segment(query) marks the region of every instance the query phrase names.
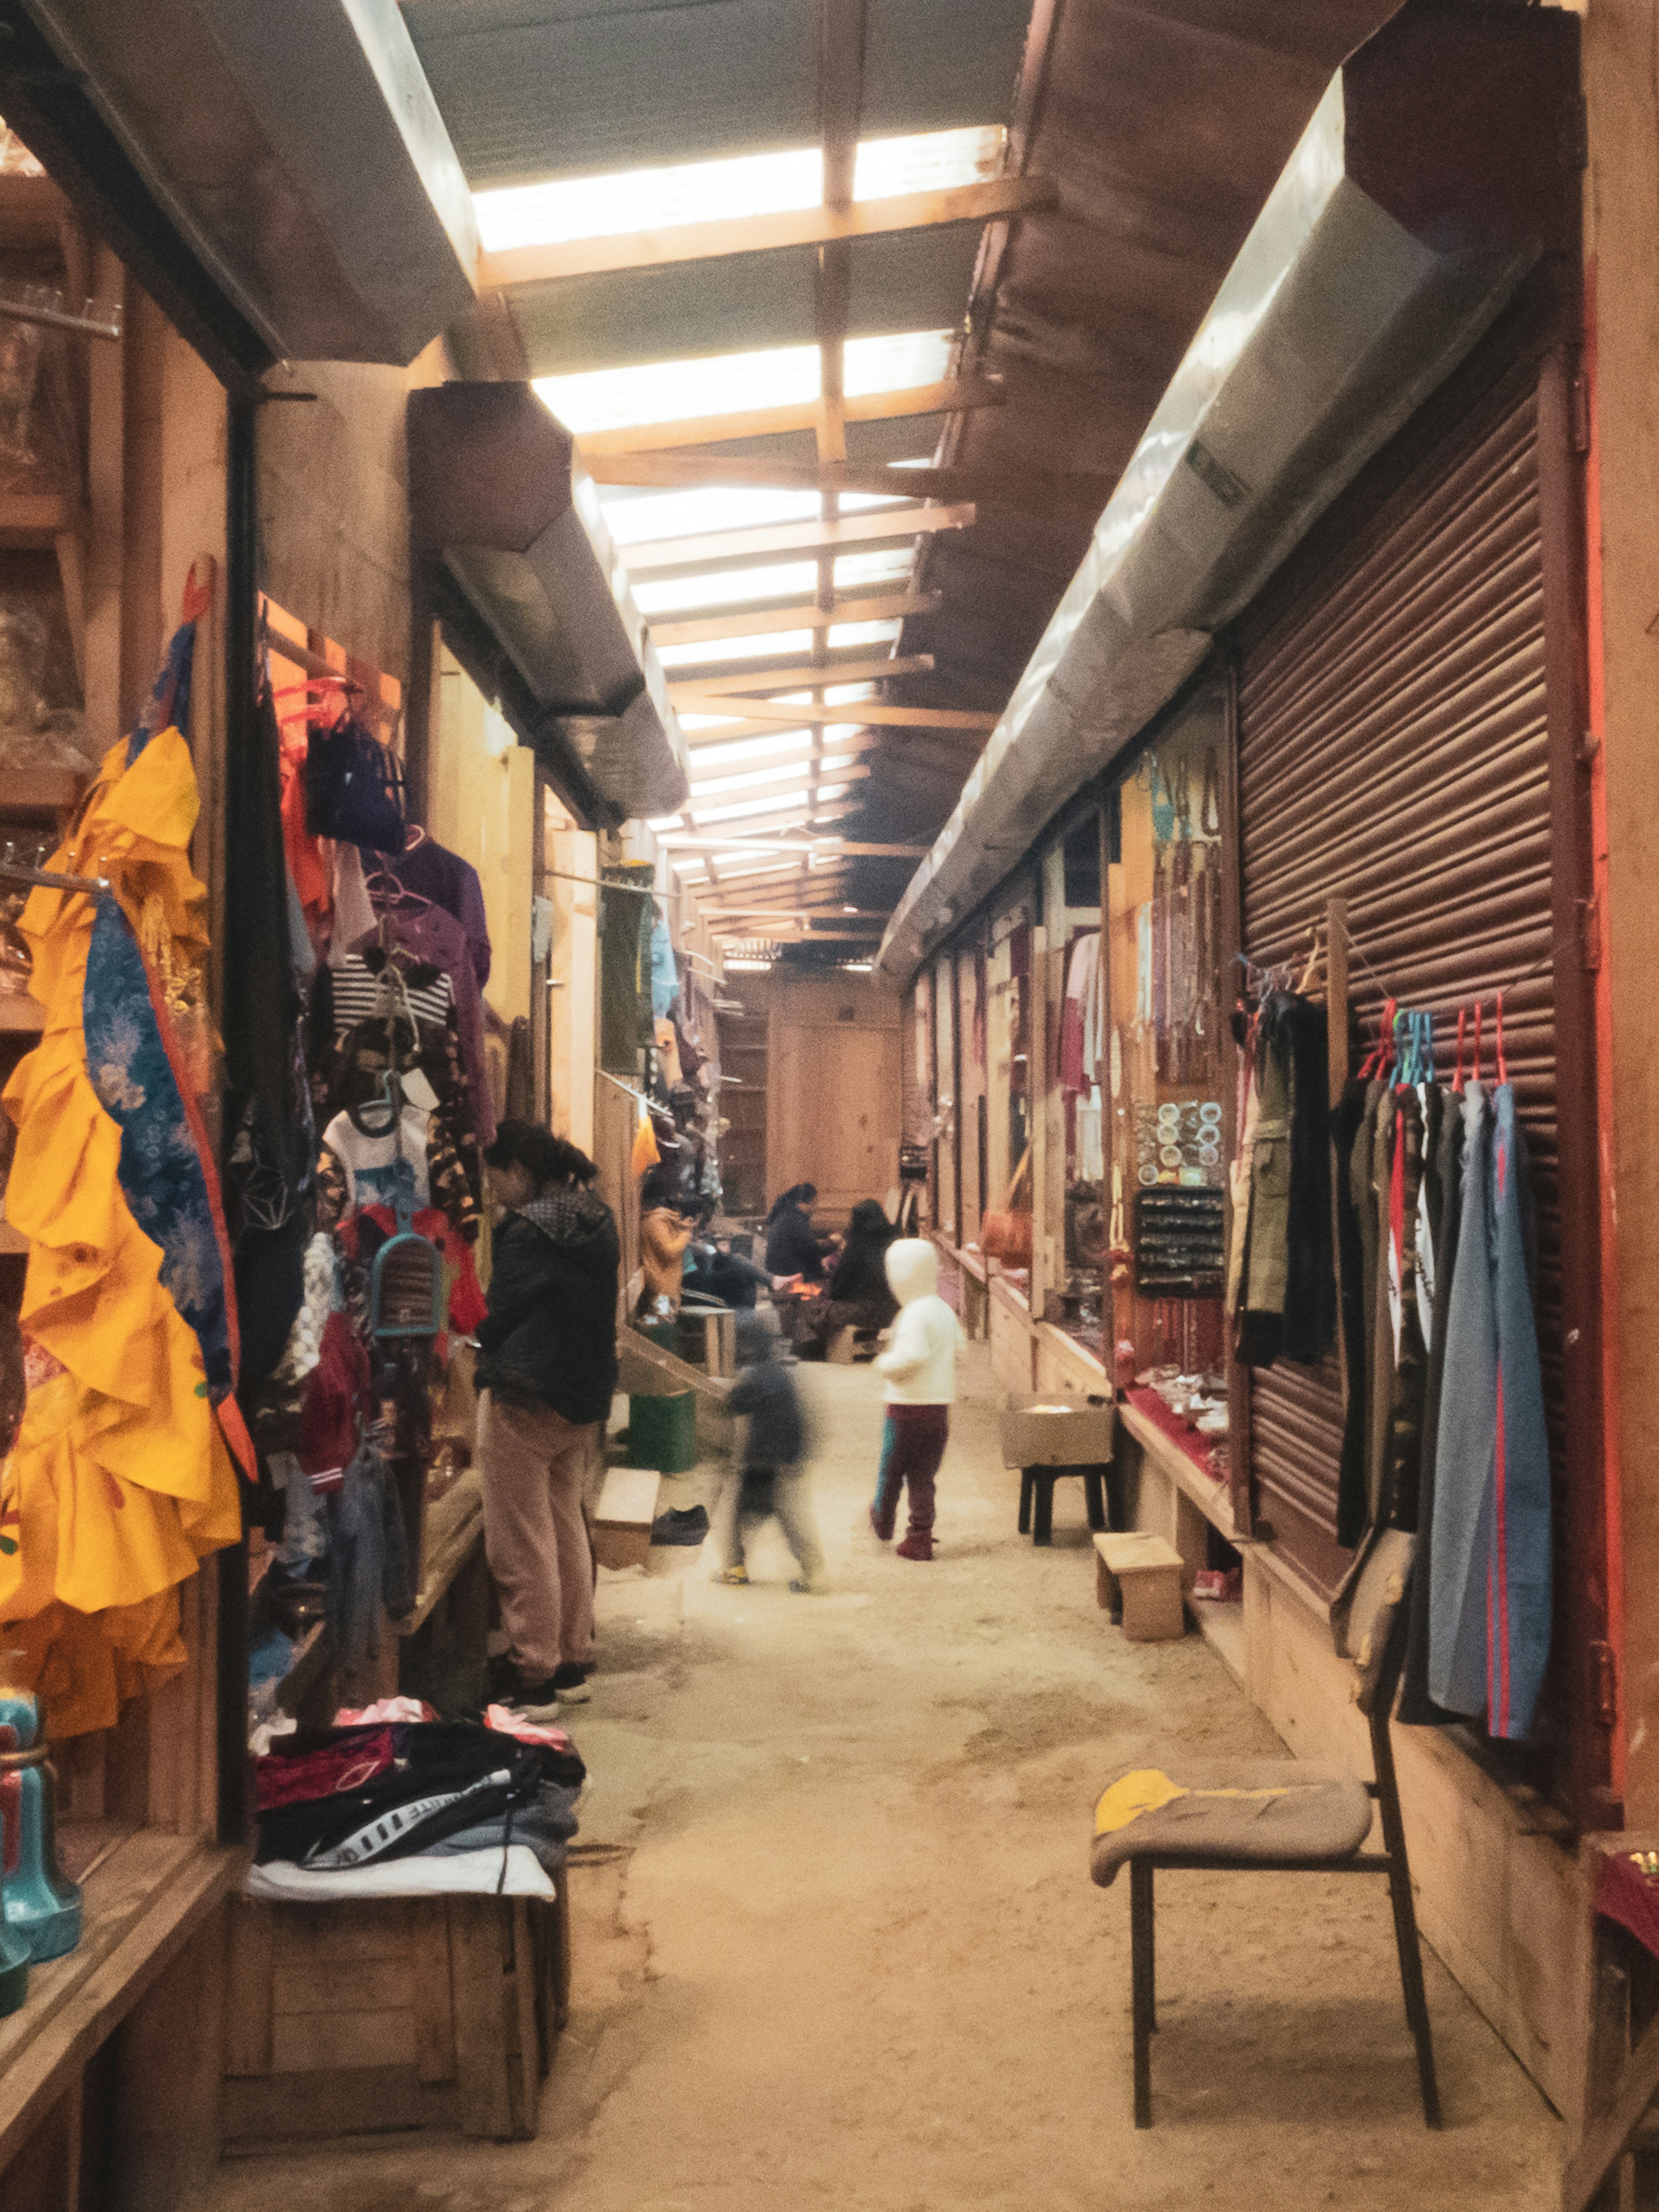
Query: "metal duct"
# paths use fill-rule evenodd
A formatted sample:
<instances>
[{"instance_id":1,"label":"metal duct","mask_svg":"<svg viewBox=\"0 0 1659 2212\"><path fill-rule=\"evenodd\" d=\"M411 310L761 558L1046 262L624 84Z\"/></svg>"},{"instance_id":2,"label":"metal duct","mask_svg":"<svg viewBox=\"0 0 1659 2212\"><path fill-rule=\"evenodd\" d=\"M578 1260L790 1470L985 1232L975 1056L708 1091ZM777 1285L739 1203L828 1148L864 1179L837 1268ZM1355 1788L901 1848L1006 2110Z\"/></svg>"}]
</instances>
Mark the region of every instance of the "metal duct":
<instances>
[{"instance_id":1,"label":"metal duct","mask_svg":"<svg viewBox=\"0 0 1659 2212\"><path fill-rule=\"evenodd\" d=\"M526 383L452 383L411 392L407 407L410 502L415 551L443 572L450 611L472 635L469 661L477 663L480 626L493 642L503 711L523 739L576 771L576 780L616 821L674 813L689 797L684 743L654 648L607 530L593 483L574 464L574 441Z\"/></svg>"},{"instance_id":2,"label":"metal duct","mask_svg":"<svg viewBox=\"0 0 1659 2212\"><path fill-rule=\"evenodd\" d=\"M237 0L22 0L22 7L67 70L82 73L81 91L228 307L276 357L406 364L472 303L479 248L469 190L395 0L282 0L281 6ZM48 105L47 132L76 136L72 117ZM26 85L25 107L45 96Z\"/></svg>"},{"instance_id":3,"label":"metal duct","mask_svg":"<svg viewBox=\"0 0 1659 2212\"><path fill-rule=\"evenodd\" d=\"M976 906L1065 801L1139 732L1200 663L1217 631L1241 611L1321 514L1473 346L1544 251L1571 252L1571 196L1561 189L1576 110L1576 24L1510 13L1488 20L1409 10L1357 53L1332 82L1227 277L1096 529L1093 543L937 842L906 890L878 953L878 966L908 978L954 919Z\"/></svg>"}]
</instances>

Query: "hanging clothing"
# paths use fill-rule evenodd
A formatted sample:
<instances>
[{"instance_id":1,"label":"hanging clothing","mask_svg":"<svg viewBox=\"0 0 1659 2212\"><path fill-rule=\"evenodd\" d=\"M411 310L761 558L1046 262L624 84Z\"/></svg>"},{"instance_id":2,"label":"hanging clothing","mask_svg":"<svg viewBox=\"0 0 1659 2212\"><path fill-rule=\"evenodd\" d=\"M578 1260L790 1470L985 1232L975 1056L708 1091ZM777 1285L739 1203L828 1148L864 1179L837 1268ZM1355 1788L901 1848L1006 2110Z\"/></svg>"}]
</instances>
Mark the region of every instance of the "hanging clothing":
<instances>
[{"instance_id":1,"label":"hanging clothing","mask_svg":"<svg viewBox=\"0 0 1659 2212\"><path fill-rule=\"evenodd\" d=\"M185 714L192 623L180 631L144 722L106 755L75 833L51 863L60 872L108 872L116 887L109 895L35 890L20 922L33 956L33 992L47 1007L46 1032L7 1085L3 1102L19 1132L7 1193L8 1218L31 1242L20 1322L40 1355L16 1442L0 1481L0 1610L18 1686L41 1690L49 1732L57 1738L113 1724L121 1702L184 1664L176 1590L205 1554L241 1536L234 1452L252 1456L234 1400L239 1346L230 1264L212 1155L199 1115L191 1034L200 1030L206 893L187 864L199 801L188 745L163 709Z\"/></svg>"},{"instance_id":2,"label":"hanging clothing","mask_svg":"<svg viewBox=\"0 0 1659 2212\"><path fill-rule=\"evenodd\" d=\"M599 942L599 1026L600 1066L605 1072L631 1078L638 1074L640 1051L652 1045L654 1034L651 981L654 870L642 864L615 870L616 881L608 880L600 886L598 931Z\"/></svg>"},{"instance_id":3,"label":"hanging clothing","mask_svg":"<svg viewBox=\"0 0 1659 2212\"><path fill-rule=\"evenodd\" d=\"M1266 1001L1261 1014L1255 1064L1259 1109L1251 1134L1248 1220L1241 1260L1235 1319L1238 1358L1248 1365L1270 1367L1280 1355L1304 1363L1316 1362L1330 1348L1334 1338L1335 1290L1332 1256L1325 1009L1299 994L1279 994Z\"/></svg>"},{"instance_id":4,"label":"hanging clothing","mask_svg":"<svg viewBox=\"0 0 1659 2212\"><path fill-rule=\"evenodd\" d=\"M453 1006L473 1127L481 1147L493 1143L497 1122L485 1055L483 1001L465 933L459 923L439 906L412 908L390 905L381 918L387 948L400 947L411 961L437 967ZM364 951L374 939L372 935L360 941L358 950ZM337 979L336 1007L337 1020L342 1004Z\"/></svg>"},{"instance_id":5,"label":"hanging clothing","mask_svg":"<svg viewBox=\"0 0 1659 2212\"><path fill-rule=\"evenodd\" d=\"M1447 1322L1460 1247L1465 1122L1461 1095L1455 1091L1440 1094L1432 1176L1425 1176L1430 1191L1435 1255L1432 1320L1425 1395L1418 1513L1417 1566L1409 1588L1407 1641L1397 1718L1409 1725L1440 1725L1458 1717L1434 1703L1428 1686L1435 1516L1440 1416L1446 1367Z\"/></svg>"},{"instance_id":6,"label":"hanging clothing","mask_svg":"<svg viewBox=\"0 0 1659 2212\"><path fill-rule=\"evenodd\" d=\"M652 1009L654 1021L660 1022L667 1018L680 993L679 976L669 927L659 916L653 918L650 950Z\"/></svg>"},{"instance_id":7,"label":"hanging clothing","mask_svg":"<svg viewBox=\"0 0 1659 2212\"><path fill-rule=\"evenodd\" d=\"M459 922L466 939L473 970L480 990L488 982L491 969L492 951L481 883L475 868L428 835L417 830L410 833L416 839L399 854L382 857L381 865L410 890L444 910Z\"/></svg>"},{"instance_id":8,"label":"hanging clothing","mask_svg":"<svg viewBox=\"0 0 1659 2212\"><path fill-rule=\"evenodd\" d=\"M1369 1346L1365 1331L1364 1245L1356 1196L1356 1153L1363 1135L1369 1148L1370 1132L1366 1121L1368 1086L1363 1080L1350 1080L1331 1120L1335 1165L1335 1194L1339 1302L1346 1388L1337 1489L1336 1541L1346 1549L1358 1547L1368 1522L1368 1502L1364 1477L1368 1411Z\"/></svg>"},{"instance_id":9,"label":"hanging clothing","mask_svg":"<svg viewBox=\"0 0 1659 2212\"><path fill-rule=\"evenodd\" d=\"M1061 1006L1059 1063L1060 1087L1069 1093L1084 1094L1092 1088L1098 1078L1098 989L1100 935L1096 932L1081 934L1073 943L1068 958L1065 992Z\"/></svg>"},{"instance_id":10,"label":"hanging clothing","mask_svg":"<svg viewBox=\"0 0 1659 2212\"><path fill-rule=\"evenodd\" d=\"M361 853L355 845L337 842L334 846L332 891L333 917L331 944L337 950L344 950L375 930L375 915L367 887Z\"/></svg>"},{"instance_id":11,"label":"hanging clothing","mask_svg":"<svg viewBox=\"0 0 1659 2212\"><path fill-rule=\"evenodd\" d=\"M430 1194L426 1158L431 1119L428 1112L411 1105L404 1106L398 1130L375 1136L366 1133L349 1113L338 1114L324 1132L323 1145L343 1170L348 1206L382 1204L395 1209L401 1187L411 1208L426 1208Z\"/></svg>"},{"instance_id":12,"label":"hanging clothing","mask_svg":"<svg viewBox=\"0 0 1659 2212\"><path fill-rule=\"evenodd\" d=\"M1492 1736L1518 1740L1530 1729L1547 1656L1551 1595L1549 1468L1535 1325L1526 1258L1526 1162L1510 1084L1495 1085L1489 1103L1483 1085L1472 1082L1466 1093L1463 1208L1449 1312L1436 1468L1429 1675L1430 1696L1451 1711L1485 1715Z\"/></svg>"}]
</instances>

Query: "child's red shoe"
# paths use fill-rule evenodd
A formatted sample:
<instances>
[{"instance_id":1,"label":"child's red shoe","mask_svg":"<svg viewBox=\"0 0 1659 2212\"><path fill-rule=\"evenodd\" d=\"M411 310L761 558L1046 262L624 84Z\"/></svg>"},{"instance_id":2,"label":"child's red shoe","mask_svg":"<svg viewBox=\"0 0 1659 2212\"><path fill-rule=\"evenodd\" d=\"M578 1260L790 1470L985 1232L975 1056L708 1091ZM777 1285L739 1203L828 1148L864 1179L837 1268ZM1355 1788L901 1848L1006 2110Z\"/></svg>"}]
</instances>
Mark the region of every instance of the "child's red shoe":
<instances>
[{"instance_id":1,"label":"child's red shoe","mask_svg":"<svg viewBox=\"0 0 1659 2212\"><path fill-rule=\"evenodd\" d=\"M933 1539L930 1533L919 1533L912 1531L896 1547L896 1556L913 1560L932 1561L933 1558Z\"/></svg>"}]
</instances>

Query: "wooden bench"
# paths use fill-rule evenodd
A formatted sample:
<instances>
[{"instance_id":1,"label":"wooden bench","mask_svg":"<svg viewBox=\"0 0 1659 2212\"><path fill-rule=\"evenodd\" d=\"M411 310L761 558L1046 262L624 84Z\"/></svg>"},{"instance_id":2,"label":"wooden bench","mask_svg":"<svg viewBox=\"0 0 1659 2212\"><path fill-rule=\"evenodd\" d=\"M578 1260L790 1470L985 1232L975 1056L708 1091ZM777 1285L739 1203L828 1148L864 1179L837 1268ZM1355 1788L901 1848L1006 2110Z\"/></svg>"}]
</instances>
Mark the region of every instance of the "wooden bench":
<instances>
[{"instance_id":1,"label":"wooden bench","mask_svg":"<svg viewBox=\"0 0 1659 2212\"><path fill-rule=\"evenodd\" d=\"M617 1467L608 1472L592 1519L591 1534L594 1556L599 1565L617 1570L646 1563L650 1548L652 1527L656 1516L661 1475L655 1470Z\"/></svg>"},{"instance_id":2,"label":"wooden bench","mask_svg":"<svg viewBox=\"0 0 1659 2212\"><path fill-rule=\"evenodd\" d=\"M1185 1632L1182 1555L1164 1538L1145 1532L1096 1534L1097 1604L1120 1621L1127 1641L1171 1640Z\"/></svg>"}]
</instances>

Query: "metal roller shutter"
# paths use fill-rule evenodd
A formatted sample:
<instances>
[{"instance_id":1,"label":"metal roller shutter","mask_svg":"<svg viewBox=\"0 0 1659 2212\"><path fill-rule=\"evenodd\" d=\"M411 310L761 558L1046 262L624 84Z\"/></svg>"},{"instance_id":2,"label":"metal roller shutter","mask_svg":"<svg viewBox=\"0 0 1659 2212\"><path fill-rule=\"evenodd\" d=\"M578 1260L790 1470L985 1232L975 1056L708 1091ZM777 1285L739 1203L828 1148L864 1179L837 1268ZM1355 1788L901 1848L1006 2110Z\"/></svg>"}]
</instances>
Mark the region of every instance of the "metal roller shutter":
<instances>
[{"instance_id":1,"label":"metal roller shutter","mask_svg":"<svg viewBox=\"0 0 1659 2212\"><path fill-rule=\"evenodd\" d=\"M1261 963L1302 954L1329 894L1349 901L1352 1003L1373 1015L1384 994L1435 1009L1484 998L1490 1073L1493 999L1504 985L1505 1051L1533 1157L1539 1218L1539 1318L1554 1459L1560 1468L1563 1395L1549 771L1536 383L1530 374L1501 386L1419 465L1335 562L1241 657L1237 726L1243 946ZM1335 1358L1316 1371L1284 1364L1252 1379L1249 1434L1256 1513L1271 1524L1276 1549L1323 1594L1331 1591L1349 1558L1334 1542L1341 1407ZM1436 1023L1441 1066L1450 1073L1455 1016Z\"/></svg>"}]
</instances>

